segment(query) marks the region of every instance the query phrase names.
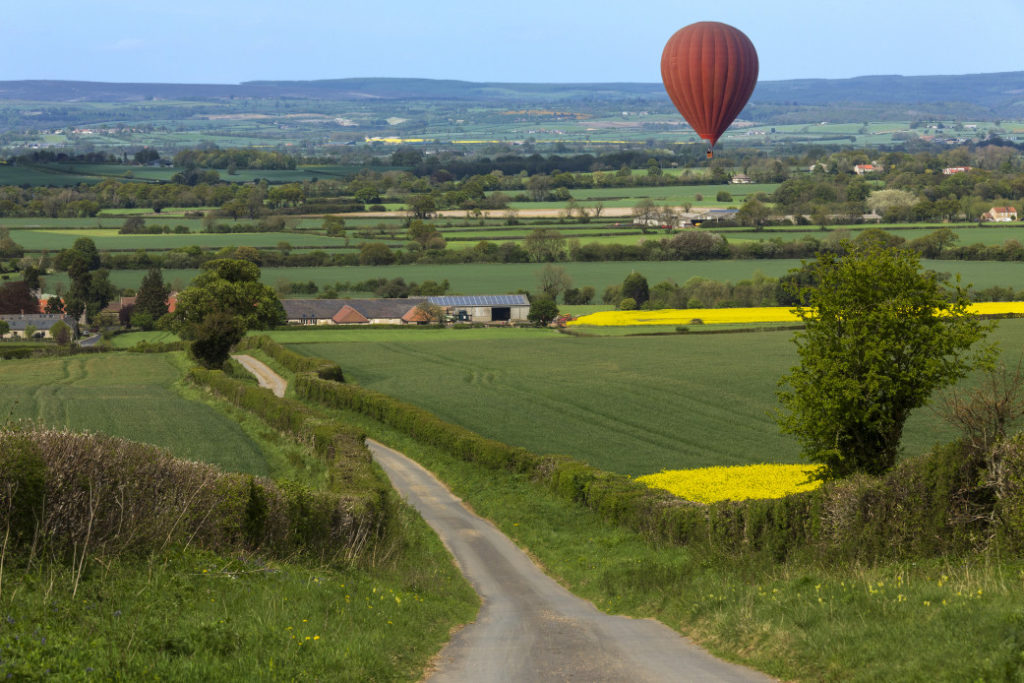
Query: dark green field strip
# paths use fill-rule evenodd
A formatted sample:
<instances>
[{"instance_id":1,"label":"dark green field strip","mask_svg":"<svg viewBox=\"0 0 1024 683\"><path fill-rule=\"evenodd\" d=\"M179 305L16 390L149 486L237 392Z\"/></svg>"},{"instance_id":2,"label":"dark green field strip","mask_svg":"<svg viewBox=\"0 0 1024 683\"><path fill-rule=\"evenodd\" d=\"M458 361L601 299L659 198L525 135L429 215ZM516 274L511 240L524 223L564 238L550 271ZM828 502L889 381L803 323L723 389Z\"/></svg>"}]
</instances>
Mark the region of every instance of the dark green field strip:
<instances>
[{"instance_id":1,"label":"dark green field strip","mask_svg":"<svg viewBox=\"0 0 1024 683\"><path fill-rule=\"evenodd\" d=\"M325 249L345 247L344 239L332 239L320 234L285 233L281 232L257 233L204 233L141 235L120 235L112 228L101 231L94 226L91 231L67 230L60 228L43 228L35 230L19 230L11 237L26 250L36 251L45 249L52 251L71 247L76 240L82 237L89 237L99 250L167 250L195 245L206 248L218 248L228 246L250 246L260 248L275 248L283 241L294 247Z\"/></svg>"},{"instance_id":2,"label":"dark green field strip","mask_svg":"<svg viewBox=\"0 0 1024 683\"><path fill-rule=\"evenodd\" d=\"M781 436L771 414L777 409L777 382L797 361L790 332L647 337L483 339L293 344L292 349L338 362L352 381L429 409L440 417L490 437L542 453L568 453L603 469L634 475L668 469L767 462L798 462L798 446L791 438ZM923 408L913 414L904 433L905 453L914 455L954 436L954 432L933 409ZM1007 363L1015 363L1024 347L1024 320L1003 321L993 336L1007 353Z\"/></svg>"},{"instance_id":3,"label":"dark green field strip","mask_svg":"<svg viewBox=\"0 0 1024 683\"><path fill-rule=\"evenodd\" d=\"M100 432L165 447L178 457L209 462L231 470L260 475L270 474L266 459L256 444L229 418L202 404L184 399L172 389L179 376L179 369L166 354L104 354L64 358L0 361L0 411L4 418L38 420L48 426Z\"/></svg>"},{"instance_id":4,"label":"dark green field strip","mask_svg":"<svg viewBox=\"0 0 1024 683\"><path fill-rule=\"evenodd\" d=\"M451 294L495 294L515 292L520 289L537 289L542 264L487 264L297 267L262 268L263 283L273 286L282 281L301 282L312 281L322 288L340 282L359 282L376 278L391 279L401 277L410 282L449 280ZM575 262L558 264L570 275L574 287L593 286L600 294L607 286L620 284L633 271L643 274L651 285L669 279L681 285L693 276L735 282L751 278L758 272L770 277L778 277L801 265L798 259L766 259L760 260L626 262ZM962 282L982 289L995 286L1024 287L1024 262L966 261L923 260L923 266L942 273L961 274ZM146 270L117 270L111 272L110 280L118 287L138 288ZM197 273L197 269L164 269L164 280L178 287L185 287ZM66 288L69 284L65 272L46 275L47 290L51 291L61 282Z\"/></svg>"}]
</instances>

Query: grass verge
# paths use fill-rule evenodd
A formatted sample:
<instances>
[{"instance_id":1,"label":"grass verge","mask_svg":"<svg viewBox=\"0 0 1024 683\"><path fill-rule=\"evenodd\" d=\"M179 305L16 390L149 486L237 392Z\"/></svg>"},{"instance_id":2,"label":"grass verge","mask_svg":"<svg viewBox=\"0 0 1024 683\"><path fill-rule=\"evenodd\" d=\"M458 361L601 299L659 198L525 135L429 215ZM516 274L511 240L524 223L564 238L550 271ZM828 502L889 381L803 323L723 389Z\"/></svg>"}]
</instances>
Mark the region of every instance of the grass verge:
<instances>
[{"instance_id":1,"label":"grass verge","mask_svg":"<svg viewBox=\"0 0 1024 683\"><path fill-rule=\"evenodd\" d=\"M436 536L414 512L402 505L397 516L404 545L394 557L384 558L371 569L331 569L298 563L265 562L254 556L229 557L188 549L171 549L143 558L93 558L86 563L84 575L73 596L74 569L59 565L21 567L9 557L0 594L0 679L29 680L54 676L63 680L299 680L389 681L418 680L429 659L447 639L451 626L473 619L479 600L454 566Z\"/></svg>"}]
</instances>

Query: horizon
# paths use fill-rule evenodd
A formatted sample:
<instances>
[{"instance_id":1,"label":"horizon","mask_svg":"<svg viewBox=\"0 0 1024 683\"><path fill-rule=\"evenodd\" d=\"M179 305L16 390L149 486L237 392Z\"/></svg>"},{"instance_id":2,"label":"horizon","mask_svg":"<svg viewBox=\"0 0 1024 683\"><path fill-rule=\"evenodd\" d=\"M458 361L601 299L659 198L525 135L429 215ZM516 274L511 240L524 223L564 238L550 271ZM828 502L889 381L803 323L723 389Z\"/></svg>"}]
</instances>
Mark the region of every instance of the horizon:
<instances>
[{"instance_id":1,"label":"horizon","mask_svg":"<svg viewBox=\"0 0 1024 683\"><path fill-rule=\"evenodd\" d=\"M739 0L708 13L664 0L644 0L631 6L632 11L580 11L578 6L527 0L499 14L463 0L427 7L409 0L394 0L383 13L378 6L345 7L319 0L293 0L286 13L272 0L180 0L172 6L150 6L125 0L110 0L101 12L68 0L44 0L8 7L0 32L0 80L28 80L221 85L255 81L312 81L356 78L353 73L377 73L363 78L419 78L487 83L660 83L660 52L674 31L693 22L713 20L731 24L749 36L759 52L761 81L850 79L874 75L926 76L1004 73L1024 70L1024 60L1011 43L1002 51L996 42L985 43L986 49L967 49L963 4L952 0L912 1L878 11L853 10L834 0L795 0L782 6ZM971 16L1005 27L1024 23L1024 7L1012 0L979 0L971 6Z\"/></svg>"},{"instance_id":2,"label":"horizon","mask_svg":"<svg viewBox=\"0 0 1024 683\"><path fill-rule=\"evenodd\" d=\"M34 82L69 83L91 83L117 85L232 86L240 86L264 83L308 83L338 81L406 80L468 83L473 84L517 85L610 85L621 84L662 86L661 81L521 81L504 80L500 81L485 81L455 78L406 76L346 76L333 78L298 79L286 78L278 79L256 78L235 82L159 81L125 81L63 78L35 78L1 79L0 83ZM815 80L836 81L870 78L947 78L1024 73L1024 68L1018 70L981 72L912 74L884 73L864 74L846 77L811 77L776 79L758 79L758 83L764 83Z\"/></svg>"}]
</instances>

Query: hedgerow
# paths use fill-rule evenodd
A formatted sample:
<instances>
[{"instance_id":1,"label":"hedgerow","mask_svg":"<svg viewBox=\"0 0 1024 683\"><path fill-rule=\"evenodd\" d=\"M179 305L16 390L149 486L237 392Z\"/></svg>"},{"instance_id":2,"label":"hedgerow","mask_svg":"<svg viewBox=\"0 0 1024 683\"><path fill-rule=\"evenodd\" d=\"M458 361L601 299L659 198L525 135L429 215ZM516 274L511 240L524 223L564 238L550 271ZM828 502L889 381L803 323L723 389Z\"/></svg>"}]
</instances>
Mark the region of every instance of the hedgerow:
<instances>
[{"instance_id":1,"label":"hedgerow","mask_svg":"<svg viewBox=\"0 0 1024 683\"><path fill-rule=\"evenodd\" d=\"M328 421L313 413L308 405L298 401L276 397L268 390L249 383L233 379L220 371L192 367L188 376L195 382L206 386L233 404L258 416L268 424L304 442L329 465L330 480L332 488L346 491L349 495L365 496L369 505L383 506L389 488L372 463L372 459L365 445L365 434L361 430L336 421Z\"/></svg>"},{"instance_id":2,"label":"hedgerow","mask_svg":"<svg viewBox=\"0 0 1024 683\"><path fill-rule=\"evenodd\" d=\"M175 545L190 545L217 552L252 550L274 558L306 557L320 563L347 562L366 553L387 523L385 505L367 505L366 498L333 491L318 491L296 484L280 485L268 479L224 472L206 464L178 460L159 448L107 436L45 429L5 430L0 431L0 517L9 522L9 547L57 561L71 561L86 556L110 556L125 553L144 555Z\"/></svg>"}]
</instances>

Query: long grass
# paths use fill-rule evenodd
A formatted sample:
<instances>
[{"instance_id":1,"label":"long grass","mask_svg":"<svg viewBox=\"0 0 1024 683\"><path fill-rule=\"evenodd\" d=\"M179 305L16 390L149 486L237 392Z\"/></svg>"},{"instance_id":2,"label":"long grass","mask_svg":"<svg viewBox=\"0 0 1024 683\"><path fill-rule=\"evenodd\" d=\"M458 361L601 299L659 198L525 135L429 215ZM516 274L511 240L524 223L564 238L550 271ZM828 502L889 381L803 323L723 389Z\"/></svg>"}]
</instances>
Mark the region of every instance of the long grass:
<instances>
[{"instance_id":1,"label":"long grass","mask_svg":"<svg viewBox=\"0 0 1024 683\"><path fill-rule=\"evenodd\" d=\"M472 619L478 605L476 596L455 569L437 538L419 517L403 506L397 523L404 539L400 554L370 569L331 569L295 562L268 562L257 556L224 556L187 549L169 549L146 558L89 559L73 598L74 571L58 565L28 567L9 556L0 601L0 679L31 680L48 677L63 680L302 680L385 681L418 680L428 660L447 639L451 628Z\"/></svg>"}]
</instances>

